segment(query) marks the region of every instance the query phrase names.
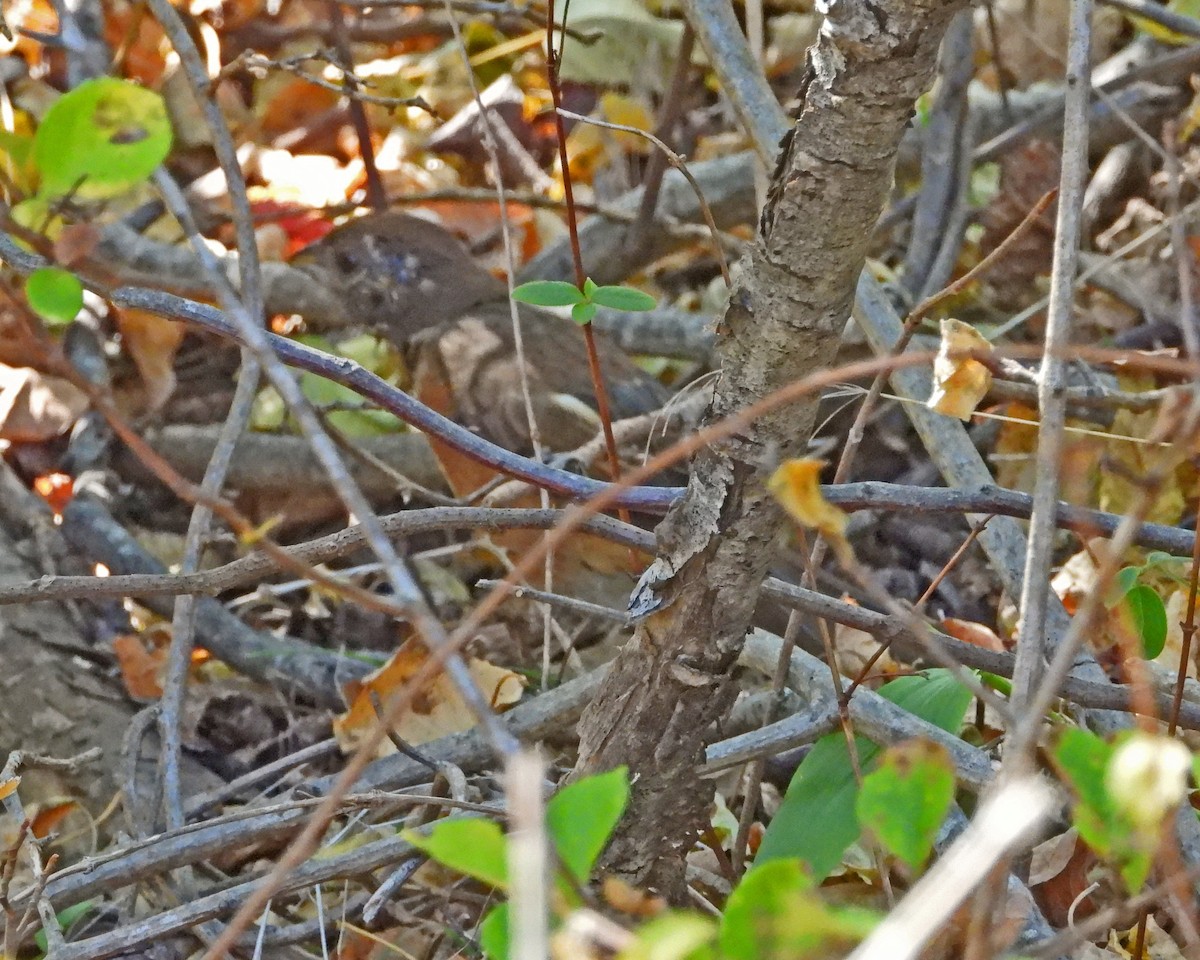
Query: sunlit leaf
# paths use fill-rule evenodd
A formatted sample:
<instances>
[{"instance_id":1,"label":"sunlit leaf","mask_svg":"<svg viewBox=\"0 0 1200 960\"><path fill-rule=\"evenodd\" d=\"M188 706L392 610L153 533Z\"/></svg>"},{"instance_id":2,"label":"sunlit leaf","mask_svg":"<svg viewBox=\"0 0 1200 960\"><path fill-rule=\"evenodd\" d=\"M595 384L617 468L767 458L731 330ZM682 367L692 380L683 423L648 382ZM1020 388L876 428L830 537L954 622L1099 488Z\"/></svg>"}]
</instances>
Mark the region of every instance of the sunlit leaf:
<instances>
[{"instance_id":1,"label":"sunlit leaf","mask_svg":"<svg viewBox=\"0 0 1200 960\"><path fill-rule=\"evenodd\" d=\"M934 388L927 404L934 411L968 421L991 387L991 373L985 365L967 354L981 352L990 353L992 348L990 343L970 325L951 318L941 320L941 339L933 370Z\"/></svg>"},{"instance_id":2,"label":"sunlit leaf","mask_svg":"<svg viewBox=\"0 0 1200 960\"><path fill-rule=\"evenodd\" d=\"M717 926L713 919L693 912L670 911L647 921L637 928L634 942L618 953L618 960L707 960L714 955L712 945L717 933Z\"/></svg>"},{"instance_id":3,"label":"sunlit leaf","mask_svg":"<svg viewBox=\"0 0 1200 960\"><path fill-rule=\"evenodd\" d=\"M824 465L823 461L811 459L793 459L780 465L768 481L768 488L790 516L803 525L813 528L831 540L843 541L848 517L844 512L826 501L820 489L820 474Z\"/></svg>"},{"instance_id":4,"label":"sunlit leaf","mask_svg":"<svg viewBox=\"0 0 1200 960\"><path fill-rule=\"evenodd\" d=\"M880 919L874 912L852 907L834 907L824 902L811 875L797 859L779 859L753 870L745 876L730 896L720 923L719 942L722 955L730 960L760 960L765 957L790 958L839 955L838 948L855 944L868 935Z\"/></svg>"},{"instance_id":5,"label":"sunlit leaf","mask_svg":"<svg viewBox=\"0 0 1200 960\"><path fill-rule=\"evenodd\" d=\"M1107 782L1108 769L1117 748L1090 732L1077 728L1063 730L1051 753L1055 765L1076 796L1072 809L1072 820L1082 840L1100 856L1113 862L1131 893L1141 889L1149 875L1156 843L1153 837L1148 845L1121 810L1110 791Z\"/></svg>"},{"instance_id":6,"label":"sunlit leaf","mask_svg":"<svg viewBox=\"0 0 1200 960\"><path fill-rule=\"evenodd\" d=\"M77 188L86 196L107 196L117 194L148 177L169 154L173 135L164 102L159 95L136 84L106 76L86 81L59 98L45 115L35 135L34 157L42 178L42 194L59 195Z\"/></svg>"},{"instance_id":7,"label":"sunlit leaf","mask_svg":"<svg viewBox=\"0 0 1200 960\"><path fill-rule=\"evenodd\" d=\"M73 321L83 307L83 285L75 275L58 267L45 267L35 271L27 277L25 290L30 307L53 326L65 325Z\"/></svg>"},{"instance_id":8,"label":"sunlit leaf","mask_svg":"<svg viewBox=\"0 0 1200 960\"><path fill-rule=\"evenodd\" d=\"M443 865L501 890L507 889L507 841L499 825L492 821L474 817L439 820L426 835L413 831L405 831L404 836L407 841Z\"/></svg>"},{"instance_id":9,"label":"sunlit leaf","mask_svg":"<svg viewBox=\"0 0 1200 960\"><path fill-rule=\"evenodd\" d=\"M504 902L493 907L482 920L479 927L479 939L480 945L489 960L509 960L510 926L509 905Z\"/></svg>"}]
</instances>

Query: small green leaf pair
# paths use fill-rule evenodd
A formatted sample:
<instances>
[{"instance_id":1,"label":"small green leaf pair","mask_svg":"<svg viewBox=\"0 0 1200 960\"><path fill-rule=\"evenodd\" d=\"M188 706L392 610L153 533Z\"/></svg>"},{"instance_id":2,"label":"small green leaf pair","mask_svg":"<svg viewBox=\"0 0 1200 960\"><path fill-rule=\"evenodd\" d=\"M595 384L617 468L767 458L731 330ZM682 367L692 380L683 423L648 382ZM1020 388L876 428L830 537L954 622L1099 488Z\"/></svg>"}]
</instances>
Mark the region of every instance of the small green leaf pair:
<instances>
[{"instance_id":1,"label":"small green leaf pair","mask_svg":"<svg viewBox=\"0 0 1200 960\"><path fill-rule=\"evenodd\" d=\"M531 305L545 307L572 306L572 319L582 327L592 322L599 306L627 312L639 312L651 310L656 304L654 298L641 291L626 286L598 286L590 278L585 281L582 289L566 281L534 281L520 285L512 292L513 299Z\"/></svg>"}]
</instances>

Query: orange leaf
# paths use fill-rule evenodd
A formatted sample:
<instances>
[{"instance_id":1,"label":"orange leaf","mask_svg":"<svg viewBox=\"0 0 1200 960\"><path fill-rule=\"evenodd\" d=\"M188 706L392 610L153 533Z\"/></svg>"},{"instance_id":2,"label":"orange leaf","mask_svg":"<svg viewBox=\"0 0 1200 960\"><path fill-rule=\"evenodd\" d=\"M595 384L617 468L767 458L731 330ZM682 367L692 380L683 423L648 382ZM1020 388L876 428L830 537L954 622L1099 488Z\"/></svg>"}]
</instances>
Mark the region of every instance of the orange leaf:
<instances>
[{"instance_id":1,"label":"orange leaf","mask_svg":"<svg viewBox=\"0 0 1200 960\"><path fill-rule=\"evenodd\" d=\"M991 352L991 344L970 325L951 318L941 320L942 339L934 365L934 388L927 405L936 412L969 421L979 403L983 400L991 386L991 373L985 365L972 357L970 353Z\"/></svg>"},{"instance_id":2,"label":"orange leaf","mask_svg":"<svg viewBox=\"0 0 1200 960\"><path fill-rule=\"evenodd\" d=\"M127 692L133 698L141 701L158 699L162 695L161 672L165 664L166 649L149 651L140 638L134 635L126 634L113 638L113 647Z\"/></svg>"},{"instance_id":3,"label":"orange leaf","mask_svg":"<svg viewBox=\"0 0 1200 960\"><path fill-rule=\"evenodd\" d=\"M167 401L175 389L176 381L173 366L175 354L186 333L183 325L143 311L126 309L116 315L127 349L139 371L147 390L147 403L151 411L156 411Z\"/></svg>"},{"instance_id":4,"label":"orange leaf","mask_svg":"<svg viewBox=\"0 0 1200 960\"><path fill-rule=\"evenodd\" d=\"M353 750L375 727L377 715L372 696L373 692L385 710L390 702L407 691L412 680L428 661L428 652L420 642L410 640L403 644L386 664L373 674L348 689L353 699L349 710L334 721L334 734L344 751ZM475 718L445 674L439 671L435 678L416 694L393 726L393 731L409 744L418 745L452 733L464 731L475 725ZM494 708L509 706L519 700L524 686L523 677L511 671L474 658L468 661L468 667L477 685ZM395 752L392 744L386 740L381 747L381 754Z\"/></svg>"},{"instance_id":5,"label":"orange leaf","mask_svg":"<svg viewBox=\"0 0 1200 960\"><path fill-rule=\"evenodd\" d=\"M73 498L73 479L70 475L63 473L50 473L35 478L33 482L34 489L48 504L56 515L60 515Z\"/></svg>"},{"instance_id":6,"label":"orange leaf","mask_svg":"<svg viewBox=\"0 0 1200 960\"><path fill-rule=\"evenodd\" d=\"M75 801L64 801L50 806L38 812L31 820L30 829L34 837L41 839L49 835L70 813L80 807Z\"/></svg>"},{"instance_id":7,"label":"orange leaf","mask_svg":"<svg viewBox=\"0 0 1200 960\"><path fill-rule=\"evenodd\" d=\"M953 618L944 618L941 625L943 630L949 635L959 640L979 647L997 652L1005 652L1006 648L1002 639L993 630L982 624L970 621Z\"/></svg>"},{"instance_id":8,"label":"orange leaf","mask_svg":"<svg viewBox=\"0 0 1200 960\"><path fill-rule=\"evenodd\" d=\"M842 542L848 518L843 511L827 502L820 491L820 472L824 465L822 461L811 459L793 459L782 464L773 474L768 482L768 488L790 516L801 524L813 528L834 542Z\"/></svg>"},{"instance_id":9,"label":"orange leaf","mask_svg":"<svg viewBox=\"0 0 1200 960\"><path fill-rule=\"evenodd\" d=\"M0 782L0 800L5 799L13 794L21 782L21 778L18 776Z\"/></svg>"}]
</instances>

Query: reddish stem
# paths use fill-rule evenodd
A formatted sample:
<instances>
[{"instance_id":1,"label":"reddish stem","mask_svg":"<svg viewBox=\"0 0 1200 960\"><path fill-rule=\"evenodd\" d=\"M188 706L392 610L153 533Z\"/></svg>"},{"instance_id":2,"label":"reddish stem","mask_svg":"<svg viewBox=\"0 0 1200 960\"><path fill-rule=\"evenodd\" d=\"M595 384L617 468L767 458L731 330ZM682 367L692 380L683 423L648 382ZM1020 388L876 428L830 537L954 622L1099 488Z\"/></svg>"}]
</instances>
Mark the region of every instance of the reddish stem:
<instances>
[{"instance_id":1,"label":"reddish stem","mask_svg":"<svg viewBox=\"0 0 1200 960\"><path fill-rule=\"evenodd\" d=\"M561 90L558 73L558 55L555 51L553 40L554 34L553 3L547 2L547 77L552 99L570 241L577 287L582 290L586 280L578 234L577 216L569 167L564 120L561 111ZM620 463L612 426L609 399L603 377L591 322L582 324L591 377L604 436L607 455L613 480L619 482L621 475ZM621 519L629 523L628 511L623 509L618 512Z\"/></svg>"}]
</instances>

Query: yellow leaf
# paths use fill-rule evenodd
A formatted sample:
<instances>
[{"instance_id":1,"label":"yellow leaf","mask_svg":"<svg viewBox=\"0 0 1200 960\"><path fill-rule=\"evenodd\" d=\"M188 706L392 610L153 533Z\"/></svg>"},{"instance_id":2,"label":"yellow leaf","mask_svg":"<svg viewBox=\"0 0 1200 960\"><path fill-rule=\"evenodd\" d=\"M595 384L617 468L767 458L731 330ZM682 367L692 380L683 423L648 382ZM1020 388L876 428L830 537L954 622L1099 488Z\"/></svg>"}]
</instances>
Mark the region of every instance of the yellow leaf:
<instances>
[{"instance_id":1,"label":"yellow leaf","mask_svg":"<svg viewBox=\"0 0 1200 960\"><path fill-rule=\"evenodd\" d=\"M283 520L283 514L277 514L270 517L257 527L243 534L239 538L243 546L252 547L270 536L272 532Z\"/></svg>"},{"instance_id":2,"label":"yellow leaf","mask_svg":"<svg viewBox=\"0 0 1200 960\"><path fill-rule=\"evenodd\" d=\"M813 528L833 541L843 541L848 517L843 511L827 502L820 491L819 479L823 461L810 459L793 459L782 464L773 474L768 482L768 489L789 515L803 525Z\"/></svg>"},{"instance_id":3,"label":"yellow leaf","mask_svg":"<svg viewBox=\"0 0 1200 960\"><path fill-rule=\"evenodd\" d=\"M601 96L600 106L604 117L609 122L649 132L654 130L654 118L645 105L632 97L613 92L607 92ZM608 131L623 148L634 152L648 153L651 147L650 141L631 133Z\"/></svg>"},{"instance_id":4,"label":"yellow leaf","mask_svg":"<svg viewBox=\"0 0 1200 960\"><path fill-rule=\"evenodd\" d=\"M14 793L22 779L18 776L7 779L0 783L0 800L5 799Z\"/></svg>"},{"instance_id":5,"label":"yellow leaf","mask_svg":"<svg viewBox=\"0 0 1200 960\"><path fill-rule=\"evenodd\" d=\"M970 353L991 352L991 344L970 325L947 317L941 321L941 342L933 370L934 388L927 404L934 411L968 421L990 388L992 375L984 364L970 356Z\"/></svg>"}]
</instances>

